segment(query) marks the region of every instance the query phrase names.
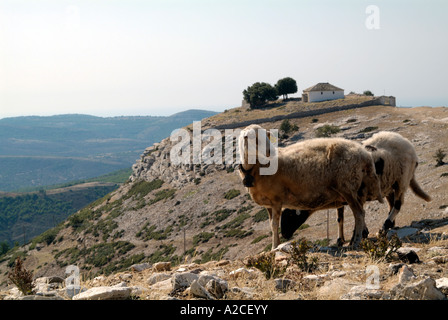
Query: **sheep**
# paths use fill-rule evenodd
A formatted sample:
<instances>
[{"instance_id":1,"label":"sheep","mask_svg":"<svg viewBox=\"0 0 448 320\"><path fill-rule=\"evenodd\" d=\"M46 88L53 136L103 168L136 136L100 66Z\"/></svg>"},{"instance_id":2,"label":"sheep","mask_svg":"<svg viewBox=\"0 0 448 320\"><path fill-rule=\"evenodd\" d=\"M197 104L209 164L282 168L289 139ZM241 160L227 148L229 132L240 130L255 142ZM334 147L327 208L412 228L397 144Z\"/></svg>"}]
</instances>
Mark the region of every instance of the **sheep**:
<instances>
[{"instance_id":1,"label":"sheep","mask_svg":"<svg viewBox=\"0 0 448 320\"><path fill-rule=\"evenodd\" d=\"M409 140L408 140L396 132L382 131L377 133L362 143L365 147L370 152L375 163L375 169L380 181L382 195L385 195L389 205L389 214L382 227L385 231L395 226L395 219L399 212L404 201L404 196L409 186L418 197L428 202L431 201L431 197L422 190L417 181L415 175L415 171L418 165L418 158L415 149ZM285 209L282 215L282 234L285 238L289 239L297 228L306 221L311 214L309 211L301 211L299 215L295 215L295 210ZM344 242L343 224L344 220L344 206L338 209L338 236L337 243L340 247ZM367 229L363 232L368 233Z\"/></svg>"},{"instance_id":2,"label":"sheep","mask_svg":"<svg viewBox=\"0 0 448 320\"><path fill-rule=\"evenodd\" d=\"M239 173L253 200L268 210L272 236L272 250L280 244L278 229L282 207L314 211L331 208L338 208L346 204L350 206L355 218L355 227L352 239L352 244L355 248L359 245L365 225L363 204L368 200L374 200L383 201L380 189L379 180L375 173L374 163L371 156L359 143L339 138L319 138L299 142L283 148L274 148L263 128L257 125L250 125L241 131L238 141L241 161ZM267 159L276 160L276 171L269 174L263 174L261 169L266 169ZM259 150L266 150L266 156Z\"/></svg>"}]
</instances>

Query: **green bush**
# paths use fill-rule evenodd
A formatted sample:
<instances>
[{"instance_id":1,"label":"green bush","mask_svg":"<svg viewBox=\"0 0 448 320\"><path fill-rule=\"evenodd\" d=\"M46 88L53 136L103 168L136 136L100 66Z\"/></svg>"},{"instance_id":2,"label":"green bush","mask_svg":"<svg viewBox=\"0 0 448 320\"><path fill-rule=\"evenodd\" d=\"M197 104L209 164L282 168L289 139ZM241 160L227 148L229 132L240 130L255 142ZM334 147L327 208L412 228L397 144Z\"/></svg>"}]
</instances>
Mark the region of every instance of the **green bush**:
<instances>
[{"instance_id":1,"label":"green bush","mask_svg":"<svg viewBox=\"0 0 448 320\"><path fill-rule=\"evenodd\" d=\"M229 191L225 193L224 198L228 200L230 200L240 195L240 191L235 189L233 189L229 190Z\"/></svg>"},{"instance_id":2,"label":"green bush","mask_svg":"<svg viewBox=\"0 0 448 320\"><path fill-rule=\"evenodd\" d=\"M370 259L374 261L383 260L389 261L392 259L392 255L402 246L402 242L395 233L389 240L386 231L381 230L377 237L376 241L368 239L363 239L361 242L361 249L369 255Z\"/></svg>"},{"instance_id":3,"label":"green bush","mask_svg":"<svg viewBox=\"0 0 448 320\"><path fill-rule=\"evenodd\" d=\"M158 189L163 185L163 181L159 179L157 179L150 181L150 182L142 180L135 183L133 185L130 189L125 197L127 199L131 197L135 197L136 199L140 199L144 197L150 192L154 190Z\"/></svg>"},{"instance_id":4,"label":"green bush","mask_svg":"<svg viewBox=\"0 0 448 320\"><path fill-rule=\"evenodd\" d=\"M290 256L288 260L288 264L293 264L297 266L301 270L305 272L311 272L318 268L318 258L316 257L309 258L307 255L308 251L313 247L306 239L302 238L299 242L295 241L291 242L291 247Z\"/></svg>"},{"instance_id":5,"label":"green bush","mask_svg":"<svg viewBox=\"0 0 448 320\"><path fill-rule=\"evenodd\" d=\"M269 215L267 209L263 208L255 214L253 218L254 222L261 222L269 219Z\"/></svg>"},{"instance_id":6,"label":"green bush","mask_svg":"<svg viewBox=\"0 0 448 320\"><path fill-rule=\"evenodd\" d=\"M340 132L340 128L338 126L330 125L325 125L316 129L316 137L329 137Z\"/></svg>"},{"instance_id":7,"label":"green bush","mask_svg":"<svg viewBox=\"0 0 448 320\"><path fill-rule=\"evenodd\" d=\"M195 246L200 243L204 243L209 241L211 238L215 236L215 234L213 233L203 232L199 234L198 234L193 237L193 245Z\"/></svg>"},{"instance_id":8,"label":"green bush","mask_svg":"<svg viewBox=\"0 0 448 320\"><path fill-rule=\"evenodd\" d=\"M150 200L148 204L151 205L159 201L173 197L176 191L176 189L164 189L160 191L159 191L155 194L155 198Z\"/></svg>"},{"instance_id":9,"label":"green bush","mask_svg":"<svg viewBox=\"0 0 448 320\"><path fill-rule=\"evenodd\" d=\"M247 267L254 267L260 270L265 276L267 280L274 278L280 277L284 274L286 270L286 266L280 266L276 264L275 257L275 252L267 252L269 253L264 253L254 257L249 257L246 263Z\"/></svg>"},{"instance_id":10,"label":"green bush","mask_svg":"<svg viewBox=\"0 0 448 320\"><path fill-rule=\"evenodd\" d=\"M286 120L283 120L280 126L280 132L281 130L284 134L288 134L291 132L296 131L299 129L297 125L293 124L290 123L289 119L284 119Z\"/></svg>"}]
</instances>

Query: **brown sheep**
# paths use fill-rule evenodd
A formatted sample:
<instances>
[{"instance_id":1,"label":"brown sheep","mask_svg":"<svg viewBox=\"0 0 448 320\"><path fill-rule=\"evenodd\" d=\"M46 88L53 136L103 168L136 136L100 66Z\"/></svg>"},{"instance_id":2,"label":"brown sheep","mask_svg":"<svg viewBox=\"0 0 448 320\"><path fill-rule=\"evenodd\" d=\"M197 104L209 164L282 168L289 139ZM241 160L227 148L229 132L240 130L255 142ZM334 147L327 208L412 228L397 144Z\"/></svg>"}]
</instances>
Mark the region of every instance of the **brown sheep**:
<instances>
[{"instance_id":1,"label":"brown sheep","mask_svg":"<svg viewBox=\"0 0 448 320\"><path fill-rule=\"evenodd\" d=\"M257 125L251 125L241 131L239 138L239 145L241 162L240 167L240 175L252 198L256 203L268 209L272 233L272 248L275 249L280 244L278 230L282 207L314 211L331 208L338 208L346 204L350 206L355 218L355 228L352 239L352 243L355 247L359 245L365 227L363 206L366 200L375 200L382 201L379 180L375 173L375 167L371 156L359 143L339 138L321 138L304 141L282 148L275 149L264 132L264 129ZM269 174L263 174L261 169L266 169L267 159L276 160L276 171ZM263 154L259 149L268 151Z\"/></svg>"},{"instance_id":2,"label":"brown sheep","mask_svg":"<svg viewBox=\"0 0 448 320\"><path fill-rule=\"evenodd\" d=\"M404 196L409 186L418 197L426 201L431 201L431 197L422 190L415 177L415 171L418 165L418 158L415 150L412 144L400 134L392 132L383 131L374 135L362 143L366 149L370 151L375 164L376 172L380 180L381 190L382 194L386 196L389 204L389 214L383 225L382 229L387 230L395 226L395 219L399 212L404 201ZM282 215L282 235L287 239L291 237L295 230L303 224L312 213L308 211L302 211L297 216L294 210L285 209ZM344 220L344 206L338 209L338 222L339 230L337 243L341 246L344 242L343 222Z\"/></svg>"}]
</instances>

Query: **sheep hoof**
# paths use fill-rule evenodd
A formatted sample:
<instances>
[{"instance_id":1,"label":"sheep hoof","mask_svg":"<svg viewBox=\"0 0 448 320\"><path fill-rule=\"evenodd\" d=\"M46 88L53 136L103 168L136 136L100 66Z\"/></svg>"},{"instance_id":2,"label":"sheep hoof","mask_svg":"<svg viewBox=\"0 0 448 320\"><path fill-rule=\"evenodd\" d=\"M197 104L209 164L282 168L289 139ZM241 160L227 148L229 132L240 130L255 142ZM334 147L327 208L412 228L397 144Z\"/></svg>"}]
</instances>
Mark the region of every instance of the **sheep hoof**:
<instances>
[{"instance_id":1,"label":"sheep hoof","mask_svg":"<svg viewBox=\"0 0 448 320\"><path fill-rule=\"evenodd\" d=\"M386 220L383 225L383 230L388 231L386 230L391 229L395 227L395 222L393 222L389 219L386 219Z\"/></svg>"},{"instance_id":2,"label":"sheep hoof","mask_svg":"<svg viewBox=\"0 0 448 320\"><path fill-rule=\"evenodd\" d=\"M363 230L362 235L363 238L367 238L369 234L368 228L367 227Z\"/></svg>"}]
</instances>

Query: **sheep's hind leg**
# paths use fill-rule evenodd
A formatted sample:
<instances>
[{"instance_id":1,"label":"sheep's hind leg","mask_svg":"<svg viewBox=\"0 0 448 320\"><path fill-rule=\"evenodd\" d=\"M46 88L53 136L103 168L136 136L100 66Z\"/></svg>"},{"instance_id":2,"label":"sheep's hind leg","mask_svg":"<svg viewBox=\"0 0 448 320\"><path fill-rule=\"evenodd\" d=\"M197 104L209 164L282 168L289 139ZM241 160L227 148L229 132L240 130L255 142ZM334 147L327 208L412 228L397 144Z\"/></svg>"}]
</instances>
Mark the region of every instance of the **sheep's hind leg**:
<instances>
[{"instance_id":1,"label":"sheep's hind leg","mask_svg":"<svg viewBox=\"0 0 448 320\"><path fill-rule=\"evenodd\" d=\"M386 220L383 226L383 230L387 230L395 227L395 221L396 217L400 211L404 198L404 194L400 194L397 198L399 199L394 199L392 208L387 219Z\"/></svg>"},{"instance_id":2,"label":"sheep's hind leg","mask_svg":"<svg viewBox=\"0 0 448 320\"><path fill-rule=\"evenodd\" d=\"M363 237L363 234L365 234L366 227L365 220L365 213L363 208L361 204L357 200L353 198L349 200L350 199L346 199L353 213L355 220L355 226L350 244L353 248L358 248Z\"/></svg>"},{"instance_id":3,"label":"sheep's hind leg","mask_svg":"<svg viewBox=\"0 0 448 320\"><path fill-rule=\"evenodd\" d=\"M344 232L343 228L344 220L344 206L342 207L337 209L338 219L337 217L338 227L338 232L337 245L338 247L342 247L345 242Z\"/></svg>"},{"instance_id":4,"label":"sheep's hind leg","mask_svg":"<svg viewBox=\"0 0 448 320\"><path fill-rule=\"evenodd\" d=\"M395 216L394 215L394 210L395 210L394 206L395 200L395 196L394 191L387 196L387 199L389 206L390 209L388 217L385 221L383 225L382 229L386 231L387 230L393 228L395 225L394 221L390 219Z\"/></svg>"}]
</instances>

